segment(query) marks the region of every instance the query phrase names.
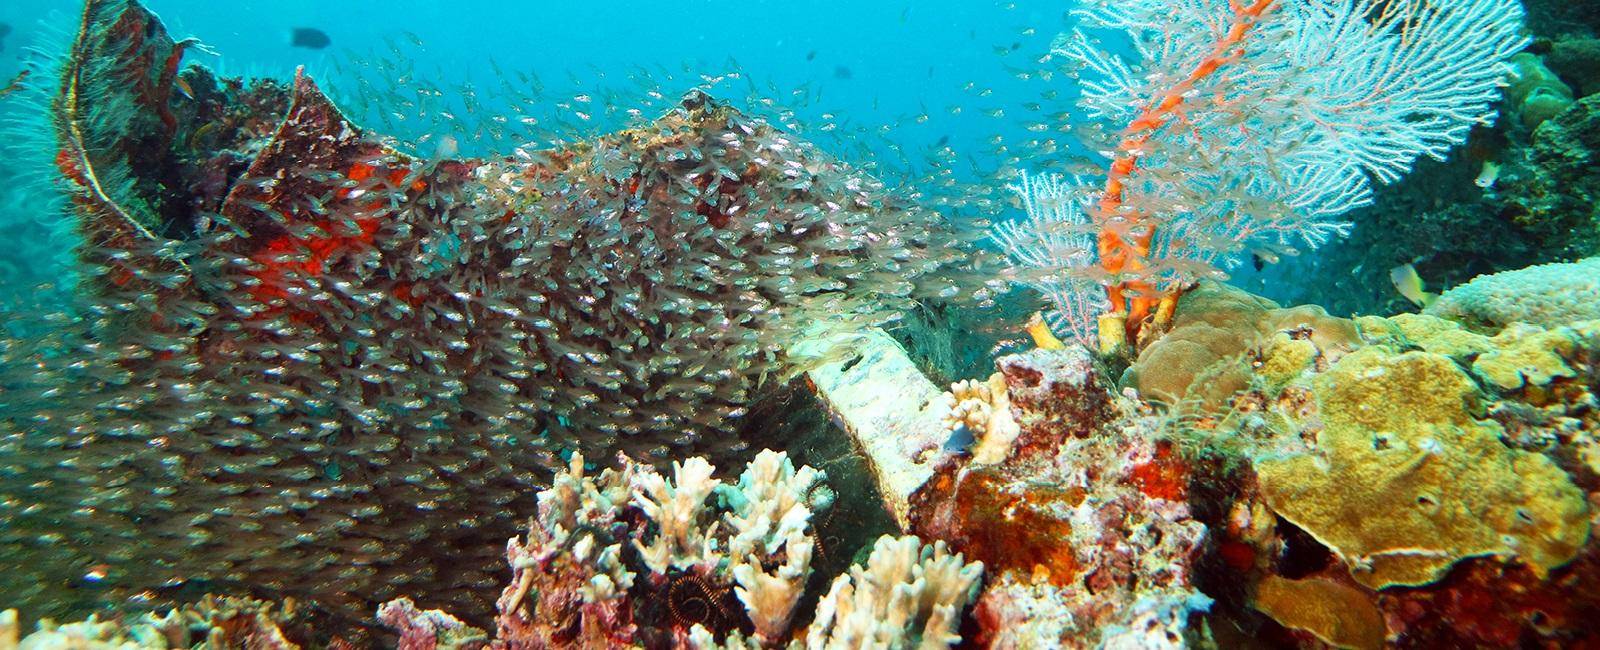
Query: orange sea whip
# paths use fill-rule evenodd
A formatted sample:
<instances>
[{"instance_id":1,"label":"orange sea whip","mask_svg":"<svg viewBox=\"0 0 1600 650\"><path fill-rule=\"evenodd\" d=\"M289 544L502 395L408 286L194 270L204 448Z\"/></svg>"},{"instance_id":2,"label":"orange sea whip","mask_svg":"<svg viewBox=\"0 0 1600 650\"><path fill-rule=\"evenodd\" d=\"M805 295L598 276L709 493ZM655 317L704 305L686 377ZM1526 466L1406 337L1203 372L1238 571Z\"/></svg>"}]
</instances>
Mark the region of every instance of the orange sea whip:
<instances>
[{"instance_id":1,"label":"orange sea whip","mask_svg":"<svg viewBox=\"0 0 1600 650\"><path fill-rule=\"evenodd\" d=\"M1099 228L1097 251L1101 268L1113 276L1126 272L1137 272L1144 268L1155 234L1155 224L1144 224L1137 209L1125 210L1125 183L1136 169L1144 147L1155 134L1167 125L1184 101L1184 96L1200 81L1240 56L1239 45L1276 0L1256 0L1247 4L1241 0L1230 0L1229 4L1234 14L1230 27L1195 69L1160 95L1159 100L1143 110L1125 129L1111 165L1095 219ZM1177 295L1157 291L1147 279L1118 279L1106 288L1111 307L1101 326L1102 348L1115 347L1135 339L1143 322L1159 303L1165 313ZM1130 226L1113 228L1110 220L1119 212L1127 212ZM1121 332L1107 332L1108 325L1115 325Z\"/></svg>"}]
</instances>

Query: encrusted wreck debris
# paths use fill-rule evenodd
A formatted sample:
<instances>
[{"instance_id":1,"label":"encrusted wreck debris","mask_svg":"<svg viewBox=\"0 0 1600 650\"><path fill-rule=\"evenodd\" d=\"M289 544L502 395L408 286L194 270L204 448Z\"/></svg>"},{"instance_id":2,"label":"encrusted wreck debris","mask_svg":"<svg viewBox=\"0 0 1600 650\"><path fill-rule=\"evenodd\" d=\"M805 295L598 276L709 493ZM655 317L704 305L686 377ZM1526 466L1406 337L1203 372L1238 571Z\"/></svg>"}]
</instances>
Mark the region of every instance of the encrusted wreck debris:
<instances>
[{"instance_id":1,"label":"encrusted wreck debris","mask_svg":"<svg viewBox=\"0 0 1600 650\"><path fill-rule=\"evenodd\" d=\"M298 597L357 621L378 602L406 594L481 616L491 609L495 549L533 509L533 490L573 452L664 461L669 453L748 458L740 420L762 393L811 363L784 350L792 340L886 322L918 296L954 293L940 269L963 255L937 214L912 207L888 189L800 140L696 91L648 126L505 159L426 159L404 152L348 120L304 72L289 83L224 79L182 61L189 42L173 42L156 18L135 0L91 0L50 105L59 168L84 237L82 299L41 334L0 347L0 537L18 568L0 577L7 598L38 616L131 597L156 601L199 588ZM88 566L108 567L83 590Z\"/></svg>"}]
</instances>

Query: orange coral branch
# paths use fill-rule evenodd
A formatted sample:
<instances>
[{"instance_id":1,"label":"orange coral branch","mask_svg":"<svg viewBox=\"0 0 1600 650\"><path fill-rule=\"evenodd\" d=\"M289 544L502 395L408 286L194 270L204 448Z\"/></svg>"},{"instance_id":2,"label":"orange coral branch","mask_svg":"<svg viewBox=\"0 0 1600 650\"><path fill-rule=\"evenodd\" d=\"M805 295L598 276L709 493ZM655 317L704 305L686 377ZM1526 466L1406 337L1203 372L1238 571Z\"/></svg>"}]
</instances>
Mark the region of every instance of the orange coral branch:
<instances>
[{"instance_id":1,"label":"orange coral branch","mask_svg":"<svg viewBox=\"0 0 1600 650\"><path fill-rule=\"evenodd\" d=\"M1101 268L1112 275L1141 271L1145 267L1155 235L1155 225L1144 222L1138 211L1125 205L1126 183L1136 170L1144 149L1152 137L1172 121L1185 100L1185 96L1198 83L1238 57L1240 44L1275 0L1229 0L1234 16L1229 29L1196 68L1161 95L1159 100L1143 110L1126 128L1108 172L1096 219L1100 228L1097 246ZM1163 297L1149 281L1141 279L1120 279L1106 288L1112 313L1124 316L1129 340L1134 339L1140 326ZM1127 218L1128 227L1111 227L1111 221L1120 213Z\"/></svg>"}]
</instances>

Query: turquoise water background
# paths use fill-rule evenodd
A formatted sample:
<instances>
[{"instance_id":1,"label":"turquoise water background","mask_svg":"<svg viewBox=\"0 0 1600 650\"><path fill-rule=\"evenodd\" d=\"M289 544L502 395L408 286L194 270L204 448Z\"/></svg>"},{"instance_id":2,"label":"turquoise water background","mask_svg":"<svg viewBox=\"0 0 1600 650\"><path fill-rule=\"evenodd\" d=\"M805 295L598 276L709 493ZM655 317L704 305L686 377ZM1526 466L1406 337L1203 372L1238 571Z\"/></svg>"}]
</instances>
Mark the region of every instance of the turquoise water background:
<instances>
[{"instance_id":1,"label":"turquoise water background","mask_svg":"<svg viewBox=\"0 0 1600 650\"><path fill-rule=\"evenodd\" d=\"M950 188L934 184L933 176L996 189L1021 168L1095 172L1101 163L1073 146L1070 125L1075 88L1065 75L1041 78L1052 39L1070 25L1072 3L1060 0L819 1L806 3L726 0L587 2L385 2L147 0L176 37L197 36L211 53L196 52L187 59L226 74L288 78L302 65L359 120L395 136L415 138L433 126L412 121L419 133L395 133L366 119L350 97L357 77L396 77L395 64L416 67L401 85L422 82L451 92L469 82L483 92L483 114L510 113L493 93L503 76L521 88L523 75L540 79L543 122L569 120L573 96L591 95L595 104L637 102L654 90L671 100L708 77L736 72L740 78L714 91L737 104L753 93L794 109L805 137L847 161L867 165L889 180L933 195ZM30 240L34 231L48 231L52 243L45 252L0 251L0 305L69 264L70 234L40 202L0 196L0 230ZM25 62L25 46L64 47L81 5L67 0L0 4L0 21L14 26L0 53L0 72L9 80ZM325 31L333 45L321 50L292 47L289 33L298 26ZM1012 206L997 204L961 213L959 218L1000 219L1021 216ZM518 142L461 142L462 154L505 153ZM0 159L0 182L12 187L28 184L12 180L33 171ZM0 102L0 119L39 107L20 102ZM579 125L592 135L622 126L596 121ZM642 108L646 119L661 112L663 103ZM1041 157L1036 143L1050 141Z\"/></svg>"},{"instance_id":2,"label":"turquoise water background","mask_svg":"<svg viewBox=\"0 0 1600 650\"><path fill-rule=\"evenodd\" d=\"M219 56L196 55L191 59L231 74L286 76L303 64L337 92L339 80L330 65L337 56L373 60L397 45L419 64L419 73L444 86L468 79L488 81L491 59L505 71L538 74L551 89L575 80L589 84L604 76L620 77L636 67L723 74L736 67L753 82L788 89L810 84L818 109L868 126L895 126L895 140L907 146L927 146L946 138L956 150L977 155L996 131L996 119L984 112L1000 107L1015 116L1037 87L1017 80L1006 68L1028 69L1046 52L1071 3L940 0L936 2L794 2L719 0L592 2L332 2L304 0L273 2L212 2L200 0L148 0L175 35L198 37ZM14 26L0 57L7 72L14 72L21 47L42 31L37 25L42 19L65 31L79 5L65 0L4 4L0 20ZM313 27L330 35L333 44L323 51L291 47L289 35L294 27Z\"/></svg>"}]
</instances>

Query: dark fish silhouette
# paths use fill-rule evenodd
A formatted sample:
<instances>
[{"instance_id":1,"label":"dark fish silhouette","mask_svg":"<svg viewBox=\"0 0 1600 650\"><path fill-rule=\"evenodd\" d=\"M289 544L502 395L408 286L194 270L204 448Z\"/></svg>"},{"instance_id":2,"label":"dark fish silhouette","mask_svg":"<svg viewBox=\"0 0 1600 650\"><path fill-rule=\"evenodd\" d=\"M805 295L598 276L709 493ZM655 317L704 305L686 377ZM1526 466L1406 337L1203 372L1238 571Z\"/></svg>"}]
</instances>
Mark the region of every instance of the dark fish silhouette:
<instances>
[{"instance_id":1,"label":"dark fish silhouette","mask_svg":"<svg viewBox=\"0 0 1600 650\"><path fill-rule=\"evenodd\" d=\"M813 50L808 53L806 57L806 61L813 61L816 59L818 52L817 50Z\"/></svg>"},{"instance_id":2,"label":"dark fish silhouette","mask_svg":"<svg viewBox=\"0 0 1600 650\"><path fill-rule=\"evenodd\" d=\"M848 67L842 66L837 66L834 72L835 79L853 79L853 72Z\"/></svg>"},{"instance_id":3,"label":"dark fish silhouette","mask_svg":"<svg viewBox=\"0 0 1600 650\"><path fill-rule=\"evenodd\" d=\"M331 39L325 32L314 28L298 27L291 31L291 46L310 49L323 49L331 45Z\"/></svg>"},{"instance_id":4,"label":"dark fish silhouette","mask_svg":"<svg viewBox=\"0 0 1600 650\"><path fill-rule=\"evenodd\" d=\"M0 22L0 52L4 52L4 38L12 32L12 27L6 23Z\"/></svg>"}]
</instances>

